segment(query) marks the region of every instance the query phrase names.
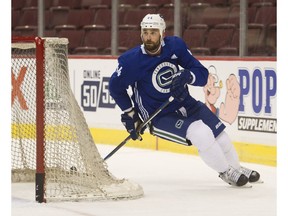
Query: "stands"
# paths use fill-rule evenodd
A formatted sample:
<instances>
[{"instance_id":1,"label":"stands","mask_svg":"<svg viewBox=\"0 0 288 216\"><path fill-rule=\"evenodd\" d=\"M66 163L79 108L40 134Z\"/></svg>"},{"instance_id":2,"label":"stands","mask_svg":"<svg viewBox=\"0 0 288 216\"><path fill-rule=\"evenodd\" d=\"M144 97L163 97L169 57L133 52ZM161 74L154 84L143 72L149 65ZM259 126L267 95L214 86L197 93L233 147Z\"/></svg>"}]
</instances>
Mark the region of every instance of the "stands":
<instances>
[{"instance_id":1,"label":"stands","mask_svg":"<svg viewBox=\"0 0 288 216\"><path fill-rule=\"evenodd\" d=\"M47 0L45 3L45 27L44 36L50 36L65 37L69 38L70 43L69 54L89 53L102 55L108 54L111 49L111 0ZM239 0L182 0L181 14L182 30L182 36L190 49L199 55L238 55L239 49ZM118 33L119 41L119 54L141 43L140 36L140 20L148 13L161 13L165 18L167 25L167 35L172 35L174 27L174 0L119 0L119 29ZM277 26L276 13L276 0L248 0L247 18L248 22L247 36L248 56L275 56L277 51L276 46L276 30ZM37 36L37 4L38 0L12 0L12 35L26 35Z\"/></svg>"}]
</instances>

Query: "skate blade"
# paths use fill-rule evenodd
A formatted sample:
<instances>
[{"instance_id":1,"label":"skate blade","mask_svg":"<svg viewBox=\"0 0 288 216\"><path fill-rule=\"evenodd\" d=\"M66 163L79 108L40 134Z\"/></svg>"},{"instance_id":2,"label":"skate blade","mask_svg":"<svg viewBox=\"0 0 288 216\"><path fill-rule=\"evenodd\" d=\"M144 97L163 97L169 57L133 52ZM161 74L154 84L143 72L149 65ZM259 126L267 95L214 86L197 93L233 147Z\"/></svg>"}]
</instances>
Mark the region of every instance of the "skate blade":
<instances>
[{"instance_id":1,"label":"skate blade","mask_svg":"<svg viewBox=\"0 0 288 216\"><path fill-rule=\"evenodd\" d=\"M239 189L250 188L254 187L253 186L252 184L248 182L248 183L242 186L229 185L231 186L231 187Z\"/></svg>"},{"instance_id":2,"label":"skate blade","mask_svg":"<svg viewBox=\"0 0 288 216\"><path fill-rule=\"evenodd\" d=\"M252 184L263 184L265 182L261 179L260 179L256 182L249 182Z\"/></svg>"},{"instance_id":3,"label":"skate blade","mask_svg":"<svg viewBox=\"0 0 288 216\"><path fill-rule=\"evenodd\" d=\"M254 186L252 184L248 182L248 183L240 187L241 188L252 188Z\"/></svg>"}]
</instances>

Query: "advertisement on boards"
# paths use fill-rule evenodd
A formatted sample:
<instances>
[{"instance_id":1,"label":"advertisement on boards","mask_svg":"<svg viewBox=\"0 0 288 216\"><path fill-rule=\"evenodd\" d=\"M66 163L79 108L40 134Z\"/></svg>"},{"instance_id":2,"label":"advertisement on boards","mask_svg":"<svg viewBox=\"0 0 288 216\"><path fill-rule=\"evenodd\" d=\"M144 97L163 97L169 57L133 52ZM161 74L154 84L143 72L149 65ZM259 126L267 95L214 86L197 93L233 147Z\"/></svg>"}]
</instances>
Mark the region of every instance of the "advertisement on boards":
<instances>
[{"instance_id":1,"label":"advertisement on boards","mask_svg":"<svg viewBox=\"0 0 288 216\"><path fill-rule=\"evenodd\" d=\"M277 82L276 63L269 61L222 61L202 61L209 71L208 83L201 89L191 88L192 94L198 95L200 100L204 102L227 126L227 130L231 136L235 141L239 140L250 143L254 143L257 136L256 143L276 145L277 123L277 105L276 101L277 91Z\"/></svg>"}]
</instances>

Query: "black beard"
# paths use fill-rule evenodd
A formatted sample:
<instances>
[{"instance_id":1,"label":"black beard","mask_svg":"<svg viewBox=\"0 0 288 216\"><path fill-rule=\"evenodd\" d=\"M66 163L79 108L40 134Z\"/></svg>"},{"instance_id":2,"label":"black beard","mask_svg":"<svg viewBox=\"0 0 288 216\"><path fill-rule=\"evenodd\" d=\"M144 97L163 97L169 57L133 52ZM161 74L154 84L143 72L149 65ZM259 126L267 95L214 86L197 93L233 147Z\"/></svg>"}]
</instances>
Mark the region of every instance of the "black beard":
<instances>
[{"instance_id":1,"label":"black beard","mask_svg":"<svg viewBox=\"0 0 288 216\"><path fill-rule=\"evenodd\" d=\"M161 44L159 39L158 43L153 43L150 41L146 41L148 42L144 43L144 46L145 50L146 50L152 53L156 52Z\"/></svg>"}]
</instances>

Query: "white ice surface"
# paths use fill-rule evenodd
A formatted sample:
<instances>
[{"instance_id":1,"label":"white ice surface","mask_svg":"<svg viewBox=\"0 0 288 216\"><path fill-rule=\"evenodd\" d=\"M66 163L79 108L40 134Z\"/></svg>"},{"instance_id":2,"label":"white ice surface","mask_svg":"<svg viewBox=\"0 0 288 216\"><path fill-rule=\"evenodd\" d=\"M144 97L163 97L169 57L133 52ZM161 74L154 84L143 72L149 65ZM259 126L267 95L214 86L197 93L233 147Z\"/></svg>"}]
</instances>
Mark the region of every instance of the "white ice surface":
<instances>
[{"instance_id":1,"label":"white ice surface","mask_svg":"<svg viewBox=\"0 0 288 216\"><path fill-rule=\"evenodd\" d=\"M108 168L116 177L122 178L126 178L139 184L143 187L145 193L144 197L136 200L116 201L72 202L45 203L39 204L34 201L34 184L12 184L12 193L11 212L13 216L105 216L277 216L277 211L276 168L257 164L241 163L243 165L255 170L259 171L264 182L263 184L254 184L252 188L233 188L222 181L218 176L216 172L207 167L201 159L197 156L130 148L124 146L110 158L107 160ZM98 149L103 158L116 147L98 144Z\"/></svg>"}]
</instances>

